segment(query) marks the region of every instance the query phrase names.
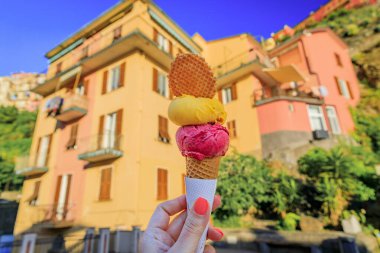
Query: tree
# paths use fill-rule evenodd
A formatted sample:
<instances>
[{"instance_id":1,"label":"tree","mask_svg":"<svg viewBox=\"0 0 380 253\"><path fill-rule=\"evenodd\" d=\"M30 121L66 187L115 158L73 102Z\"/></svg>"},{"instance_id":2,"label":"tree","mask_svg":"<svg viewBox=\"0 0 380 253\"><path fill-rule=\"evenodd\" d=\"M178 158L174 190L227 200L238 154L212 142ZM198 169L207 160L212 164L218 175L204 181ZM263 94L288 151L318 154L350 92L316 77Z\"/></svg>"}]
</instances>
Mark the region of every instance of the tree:
<instances>
[{"instance_id":1,"label":"tree","mask_svg":"<svg viewBox=\"0 0 380 253\"><path fill-rule=\"evenodd\" d=\"M315 187L316 193L313 198L322 203L322 213L329 216L332 224L336 226L343 211L347 206L349 202L353 200L360 201L366 201L375 199L375 190L364 183L363 178L375 176L374 169L365 165L362 161L344 151L341 147L338 146L328 151L321 148L317 148L310 150L307 154L300 158L298 162L300 173L307 175L307 182Z\"/></svg>"},{"instance_id":2,"label":"tree","mask_svg":"<svg viewBox=\"0 0 380 253\"><path fill-rule=\"evenodd\" d=\"M218 181L217 193L223 197L223 205L217 209L214 215L218 220L225 220L234 216L241 216L247 214L249 210L253 208L257 210L261 208L262 205L270 203L272 196L272 184L273 178L268 167L262 162L257 160L251 156L234 153L233 155L224 158L221 163Z\"/></svg>"},{"instance_id":3,"label":"tree","mask_svg":"<svg viewBox=\"0 0 380 253\"><path fill-rule=\"evenodd\" d=\"M14 107L0 107L0 190L16 190L20 188L22 184L22 177L14 175L14 160L16 156L24 155L28 154L31 143L31 138L33 133L36 117L36 113L24 111L19 111Z\"/></svg>"}]
</instances>

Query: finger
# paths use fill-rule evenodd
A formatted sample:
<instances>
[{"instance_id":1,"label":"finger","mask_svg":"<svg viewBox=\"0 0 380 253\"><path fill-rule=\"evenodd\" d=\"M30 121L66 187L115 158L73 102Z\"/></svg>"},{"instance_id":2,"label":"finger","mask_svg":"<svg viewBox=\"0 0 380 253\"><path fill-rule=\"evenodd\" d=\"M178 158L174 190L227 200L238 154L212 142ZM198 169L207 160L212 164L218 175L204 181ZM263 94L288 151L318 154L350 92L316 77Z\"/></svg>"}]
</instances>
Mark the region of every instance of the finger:
<instances>
[{"instance_id":1,"label":"finger","mask_svg":"<svg viewBox=\"0 0 380 253\"><path fill-rule=\"evenodd\" d=\"M198 198L195 202L194 206L189 211L185 222L181 232L175 245L171 248L171 252L194 253L198 245L202 235L205 229L208 224L210 216L209 211L210 213L210 208L208 203L206 199L202 198Z\"/></svg>"},{"instance_id":2,"label":"finger","mask_svg":"<svg viewBox=\"0 0 380 253\"><path fill-rule=\"evenodd\" d=\"M177 241L178 238L183 226L187 216L187 212L185 211L184 211L173 220L169 226L167 230L168 234L173 238L173 240ZM213 211L221 205L221 197L218 195L217 194L214 198L213 205Z\"/></svg>"},{"instance_id":3,"label":"finger","mask_svg":"<svg viewBox=\"0 0 380 253\"><path fill-rule=\"evenodd\" d=\"M165 230L168 228L170 217L171 216L185 209L186 207L186 197L185 195L181 195L181 196L175 199L164 202L161 203L156 209L153 214L148 226L148 228L159 228Z\"/></svg>"},{"instance_id":4,"label":"finger","mask_svg":"<svg viewBox=\"0 0 380 253\"><path fill-rule=\"evenodd\" d=\"M219 241L223 238L224 234L219 228L214 228L216 227L209 226L207 236L207 238L213 241Z\"/></svg>"},{"instance_id":5,"label":"finger","mask_svg":"<svg viewBox=\"0 0 380 253\"><path fill-rule=\"evenodd\" d=\"M204 251L204 253L216 253L216 252L215 248L210 245L206 245Z\"/></svg>"}]
</instances>

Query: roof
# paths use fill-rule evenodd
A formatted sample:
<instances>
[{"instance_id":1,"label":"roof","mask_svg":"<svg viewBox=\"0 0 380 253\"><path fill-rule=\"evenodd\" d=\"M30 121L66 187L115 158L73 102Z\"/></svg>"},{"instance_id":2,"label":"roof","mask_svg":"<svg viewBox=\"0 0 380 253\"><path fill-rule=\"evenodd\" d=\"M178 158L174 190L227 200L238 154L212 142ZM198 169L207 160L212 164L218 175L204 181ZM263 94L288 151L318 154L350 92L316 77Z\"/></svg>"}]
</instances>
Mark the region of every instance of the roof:
<instances>
[{"instance_id":1,"label":"roof","mask_svg":"<svg viewBox=\"0 0 380 253\"><path fill-rule=\"evenodd\" d=\"M138 0L120 0L119 2L111 7L83 26L58 45L56 46L45 54L45 57L49 59L59 53L63 50L71 46L76 43L81 43L81 38L89 36L93 34L107 26L112 18L116 17L123 12L130 10L133 6L133 3ZM146 2L153 6L155 8L173 23L173 25L177 28L199 49L202 49L198 44L194 42L190 36L174 21L160 8L150 0L140 0Z\"/></svg>"}]
</instances>

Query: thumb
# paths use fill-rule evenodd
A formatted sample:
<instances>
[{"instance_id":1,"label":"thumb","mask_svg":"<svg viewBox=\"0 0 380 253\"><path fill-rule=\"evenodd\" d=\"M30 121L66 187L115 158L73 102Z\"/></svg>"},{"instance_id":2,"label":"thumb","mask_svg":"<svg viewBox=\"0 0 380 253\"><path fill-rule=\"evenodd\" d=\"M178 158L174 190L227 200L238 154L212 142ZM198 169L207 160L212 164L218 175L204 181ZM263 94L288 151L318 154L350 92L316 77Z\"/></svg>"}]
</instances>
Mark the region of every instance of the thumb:
<instances>
[{"instance_id":1,"label":"thumb","mask_svg":"<svg viewBox=\"0 0 380 253\"><path fill-rule=\"evenodd\" d=\"M170 252L193 253L196 251L198 245L202 235L206 228L208 224L210 215L210 209L209 204L207 200L203 198L198 198L192 208L188 211L188 215L185 222L179 237L177 241L173 246Z\"/></svg>"}]
</instances>

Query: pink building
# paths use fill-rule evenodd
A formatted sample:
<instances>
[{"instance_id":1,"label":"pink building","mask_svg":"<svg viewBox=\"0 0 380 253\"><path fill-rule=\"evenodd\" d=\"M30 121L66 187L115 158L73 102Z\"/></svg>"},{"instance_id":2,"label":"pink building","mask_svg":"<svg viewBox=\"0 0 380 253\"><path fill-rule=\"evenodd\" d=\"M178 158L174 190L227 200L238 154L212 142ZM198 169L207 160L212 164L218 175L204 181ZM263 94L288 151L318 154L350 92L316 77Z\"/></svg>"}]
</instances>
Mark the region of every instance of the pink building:
<instances>
[{"instance_id":1,"label":"pink building","mask_svg":"<svg viewBox=\"0 0 380 253\"><path fill-rule=\"evenodd\" d=\"M354 125L349 108L357 104L360 97L359 84L346 46L342 40L329 29L315 29L306 34L300 35L273 49L270 53L273 62L278 66L294 65L304 76L304 81L285 83L274 87L263 84L261 89L255 91L254 98L258 113L263 149L263 156L281 159L292 163L312 145L331 147L339 138L348 136L354 129Z\"/></svg>"}]
</instances>

